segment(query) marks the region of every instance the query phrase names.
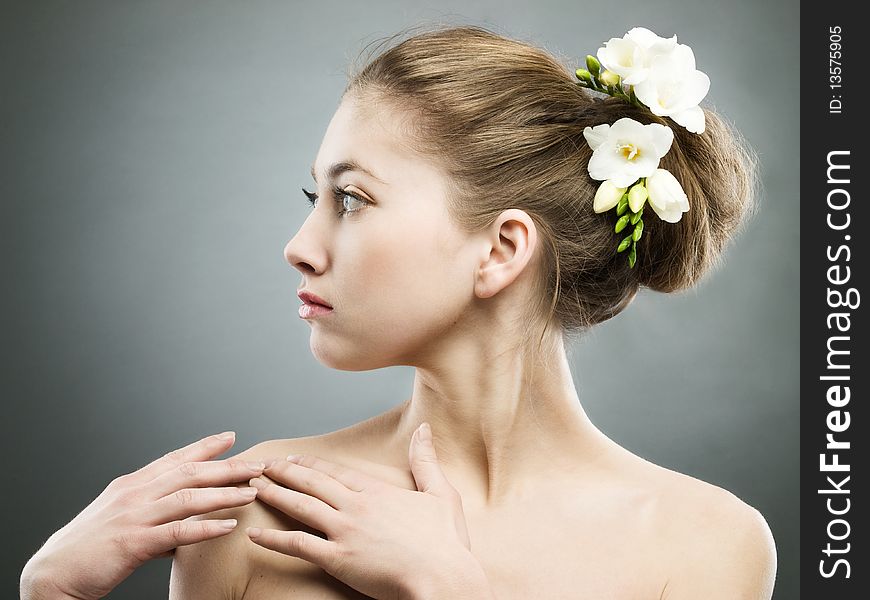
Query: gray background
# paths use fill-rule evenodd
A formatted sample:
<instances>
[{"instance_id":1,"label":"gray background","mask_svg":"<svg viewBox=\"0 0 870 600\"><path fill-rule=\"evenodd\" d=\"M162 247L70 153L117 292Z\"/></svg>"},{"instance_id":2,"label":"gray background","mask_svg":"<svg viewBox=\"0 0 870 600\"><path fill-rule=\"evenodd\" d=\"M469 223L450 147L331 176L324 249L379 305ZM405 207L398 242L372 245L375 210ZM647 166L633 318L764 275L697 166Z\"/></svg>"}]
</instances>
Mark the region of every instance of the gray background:
<instances>
[{"instance_id":1,"label":"gray background","mask_svg":"<svg viewBox=\"0 0 870 600\"><path fill-rule=\"evenodd\" d=\"M4 2L0 14L0 198L2 202L2 451L8 465L2 503L2 578L10 596L22 565L47 536L83 508L113 478L199 437L227 429L238 431L237 451L268 438L293 437L331 431L384 411L407 397L414 372L408 366L361 373L333 371L319 364L308 352L308 325L296 315L299 274L283 261L282 247L303 221L308 209L301 190L343 86L346 66L366 43L422 21L479 24L579 60L605 40L640 24L689 44L713 83L706 101L734 121L759 153L765 190L758 215L728 252L725 266L696 289L678 296L643 292L625 313L595 330L571 351L575 380L588 414L610 437L649 460L729 489L766 515L780 550L776 599L798 598L799 251L798 176L798 3L789 1L625 0L618 2L379 2ZM169 560L146 565L112 594L112 598L166 597ZM613 392L627 360L642 387L632 394Z\"/></svg>"}]
</instances>

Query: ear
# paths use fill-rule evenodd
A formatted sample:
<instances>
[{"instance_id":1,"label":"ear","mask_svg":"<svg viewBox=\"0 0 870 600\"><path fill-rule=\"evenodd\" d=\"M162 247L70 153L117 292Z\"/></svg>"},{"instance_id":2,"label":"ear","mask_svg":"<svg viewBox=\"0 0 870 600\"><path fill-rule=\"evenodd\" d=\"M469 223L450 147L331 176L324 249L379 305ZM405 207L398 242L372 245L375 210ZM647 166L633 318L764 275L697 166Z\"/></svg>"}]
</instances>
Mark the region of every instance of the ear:
<instances>
[{"instance_id":1,"label":"ear","mask_svg":"<svg viewBox=\"0 0 870 600\"><path fill-rule=\"evenodd\" d=\"M475 292L479 298L487 298L493 296L508 286L519 277L533 257L537 246L537 233L534 221L525 211L518 209L506 209L485 232L489 246L489 254L478 270L475 286Z\"/></svg>"}]
</instances>

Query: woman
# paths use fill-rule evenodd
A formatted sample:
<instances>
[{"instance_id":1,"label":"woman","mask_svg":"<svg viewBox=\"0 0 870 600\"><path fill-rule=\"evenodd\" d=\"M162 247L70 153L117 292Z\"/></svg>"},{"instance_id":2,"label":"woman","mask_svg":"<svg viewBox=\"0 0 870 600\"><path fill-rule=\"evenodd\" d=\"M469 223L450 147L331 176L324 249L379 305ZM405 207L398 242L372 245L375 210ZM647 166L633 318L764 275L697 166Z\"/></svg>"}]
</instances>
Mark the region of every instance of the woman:
<instances>
[{"instance_id":1,"label":"woman","mask_svg":"<svg viewBox=\"0 0 870 600\"><path fill-rule=\"evenodd\" d=\"M474 27L452 27L419 34L381 53L350 80L312 166L317 192L305 191L314 209L284 250L287 262L302 274L300 315L311 325L310 349L321 363L337 369L357 371L409 364L417 368L411 397L385 414L327 435L263 442L235 458L272 463L250 480L258 500L207 514L207 521L231 519L238 524L229 534L181 547L174 554L170 598L448 598L767 599L772 595L776 560L771 532L760 513L723 489L652 464L614 443L590 422L579 401L565 352L570 339L626 309L641 286L664 293L688 289L710 271L752 207L752 162L733 132L711 111L702 112L702 134L676 123L688 112L659 116L629 97L600 99L587 91L612 73L573 74L545 51ZM615 250L626 233L616 233L608 203L623 211L629 185L607 187L594 173L595 127L623 120L673 129L673 140L657 162L685 191L689 210L650 203L641 233L623 244L631 253ZM626 160L648 159L646 147L622 144ZM638 190L655 196L652 175L637 180ZM644 208L633 192L630 216Z\"/></svg>"},{"instance_id":2,"label":"woman","mask_svg":"<svg viewBox=\"0 0 870 600\"><path fill-rule=\"evenodd\" d=\"M614 316L628 305L640 286L669 293L690 287L712 266L750 207L751 162L720 119L708 112L701 136L617 97L595 102L564 67L543 51L471 26L420 34L382 53L352 78L327 129L312 170L317 184L311 215L285 247L285 258L302 274L301 288L332 309L302 307L311 328L310 348L319 361L335 369L359 371L403 364L417 367L411 398L383 415L329 435L264 443L243 454L253 459L295 453L336 465L407 490L419 489L412 433L422 421L431 424L440 470L459 495L471 549L495 598L770 598L776 562L771 534L759 513L725 490L646 462L610 440L590 422L579 403L562 338ZM386 597L459 597L434 583L415 590L413 559L392 574L401 584L393 596L376 592L379 565L319 565L301 558L294 541L343 538L339 515L355 510L307 501L298 495L316 473L288 467L269 476L257 502L227 512L246 527L325 533L303 520L337 527L335 537L274 537L272 551L258 547L240 532L180 550L173 559L172 598ZM672 125L675 140L660 164L682 182L692 208L675 224L650 216L632 268L618 251L611 215L591 211L596 184L586 175L593 151L584 139L584 129L623 118ZM416 546L410 541L393 555L383 553L380 565L397 566ZM416 577L435 581L438 574L418 561ZM456 567L464 581L478 584L474 567ZM463 538L461 524L442 537ZM447 553L433 547L429 565ZM443 542L435 537L420 542L430 548ZM480 587L467 597L488 597Z\"/></svg>"}]
</instances>

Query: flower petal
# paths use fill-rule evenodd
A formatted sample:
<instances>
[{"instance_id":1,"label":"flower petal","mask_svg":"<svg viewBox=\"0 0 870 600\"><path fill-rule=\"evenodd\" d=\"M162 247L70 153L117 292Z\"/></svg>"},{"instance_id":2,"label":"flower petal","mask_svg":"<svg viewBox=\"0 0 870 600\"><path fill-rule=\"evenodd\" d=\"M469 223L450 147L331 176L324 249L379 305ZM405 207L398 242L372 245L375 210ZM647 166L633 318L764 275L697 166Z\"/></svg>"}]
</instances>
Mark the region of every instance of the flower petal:
<instances>
[{"instance_id":1,"label":"flower petal","mask_svg":"<svg viewBox=\"0 0 870 600\"><path fill-rule=\"evenodd\" d=\"M633 41L622 38L611 38L605 45L598 50L598 59L605 68L623 77L624 80L645 78L647 69L644 59L644 51Z\"/></svg>"},{"instance_id":2,"label":"flower petal","mask_svg":"<svg viewBox=\"0 0 870 600\"><path fill-rule=\"evenodd\" d=\"M648 76L649 72L649 68L635 68L623 75L623 84L628 85L636 85L644 81Z\"/></svg>"},{"instance_id":3,"label":"flower petal","mask_svg":"<svg viewBox=\"0 0 870 600\"><path fill-rule=\"evenodd\" d=\"M701 71L696 70L686 77L683 83L683 89L681 94L686 104L693 106L698 104L702 101L709 91L710 85L710 80L708 75Z\"/></svg>"},{"instance_id":4,"label":"flower petal","mask_svg":"<svg viewBox=\"0 0 870 600\"><path fill-rule=\"evenodd\" d=\"M613 174L611 180L614 184L621 187L627 187L633 184L641 177L645 177L647 175L639 175L636 169L630 168L632 169L624 169L620 172Z\"/></svg>"},{"instance_id":5,"label":"flower petal","mask_svg":"<svg viewBox=\"0 0 870 600\"><path fill-rule=\"evenodd\" d=\"M624 170L625 161L614 152L603 147L593 153L588 164L588 171L591 178L600 181L612 179L622 171ZM613 182L617 185L621 187L625 185L618 182Z\"/></svg>"},{"instance_id":6,"label":"flower petal","mask_svg":"<svg viewBox=\"0 0 870 600\"><path fill-rule=\"evenodd\" d=\"M635 137L643 132L643 124L629 117L622 117L615 121L612 125L611 133L614 138Z\"/></svg>"},{"instance_id":7,"label":"flower petal","mask_svg":"<svg viewBox=\"0 0 870 600\"><path fill-rule=\"evenodd\" d=\"M695 57L691 47L685 44L677 44L667 56L672 63L670 68L675 72L693 72L696 68Z\"/></svg>"},{"instance_id":8,"label":"flower petal","mask_svg":"<svg viewBox=\"0 0 870 600\"><path fill-rule=\"evenodd\" d=\"M651 152L645 152L640 158L626 165L625 170L626 174L635 179L642 177L647 177L653 174L658 167L660 159Z\"/></svg>"},{"instance_id":9,"label":"flower petal","mask_svg":"<svg viewBox=\"0 0 870 600\"><path fill-rule=\"evenodd\" d=\"M641 27L634 27L626 33L625 38L633 41L642 47L649 49L661 44L663 49L669 49L676 45L678 39L675 35L670 38L662 38L647 28Z\"/></svg>"},{"instance_id":10,"label":"flower petal","mask_svg":"<svg viewBox=\"0 0 870 600\"><path fill-rule=\"evenodd\" d=\"M593 127L585 127L583 134L587 142L593 151L598 149L599 145L607 139L610 126L609 124L603 124Z\"/></svg>"},{"instance_id":11,"label":"flower petal","mask_svg":"<svg viewBox=\"0 0 870 600\"><path fill-rule=\"evenodd\" d=\"M651 143L658 158L663 157L669 150L673 142L674 137L673 130L668 126L656 123L651 123L646 126L651 133Z\"/></svg>"},{"instance_id":12,"label":"flower petal","mask_svg":"<svg viewBox=\"0 0 870 600\"><path fill-rule=\"evenodd\" d=\"M693 133L700 134L704 132L705 128L705 119L703 110L698 106L693 107L671 115L670 116L673 120Z\"/></svg>"},{"instance_id":13,"label":"flower petal","mask_svg":"<svg viewBox=\"0 0 870 600\"><path fill-rule=\"evenodd\" d=\"M663 81L648 77L645 80L634 87L634 91L637 98L655 114L659 116L665 116L667 113L667 109L661 105L659 100L660 96L659 86L663 85Z\"/></svg>"},{"instance_id":14,"label":"flower petal","mask_svg":"<svg viewBox=\"0 0 870 600\"><path fill-rule=\"evenodd\" d=\"M660 218L664 221L671 223L675 223L681 220L683 212L678 209L671 210L663 209L658 208L656 205L651 203L653 209Z\"/></svg>"}]
</instances>

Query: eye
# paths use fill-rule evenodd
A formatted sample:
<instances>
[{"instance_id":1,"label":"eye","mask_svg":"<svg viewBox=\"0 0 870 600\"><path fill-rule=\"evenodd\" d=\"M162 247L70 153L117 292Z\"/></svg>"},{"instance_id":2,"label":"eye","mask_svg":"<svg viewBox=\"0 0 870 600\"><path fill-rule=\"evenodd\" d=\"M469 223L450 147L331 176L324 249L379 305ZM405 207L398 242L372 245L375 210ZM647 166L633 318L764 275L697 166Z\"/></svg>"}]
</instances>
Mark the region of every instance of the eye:
<instances>
[{"instance_id":1,"label":"eye","mask_svg":"<svg viewBox=\"0 0 870 600\"><path fill-rule=\"evenodd\" d=\"M345 204L344 198L350 198L360 203L364 206L369 204L369 201L351 192L344 190L337 186L332 189L332 191L336 202L342 205L342 209L338 213L339 216L343 216L347 214L356 212L360 210L359 208L348 209L344 208ZM302 188L303 191L312 207L316 207L316 201L318 200L318 196L315 192L310 192Z\"/></svg>"},{"instance_id":2,"label":"eye","mask_svg":"<svg viewBox=\"0 0 870 600\"><path fill-rule=\"evenodd\" d=\"M369 203L368 201L353 193L342 189L336 186L333 190L337 203L338 201L342 207L338 214L342 216L347 214L356 212ZM359 208L348 209L344 208L346 198L351 198L352 200L362 204Z\"/></svg>"}]
</instances>

